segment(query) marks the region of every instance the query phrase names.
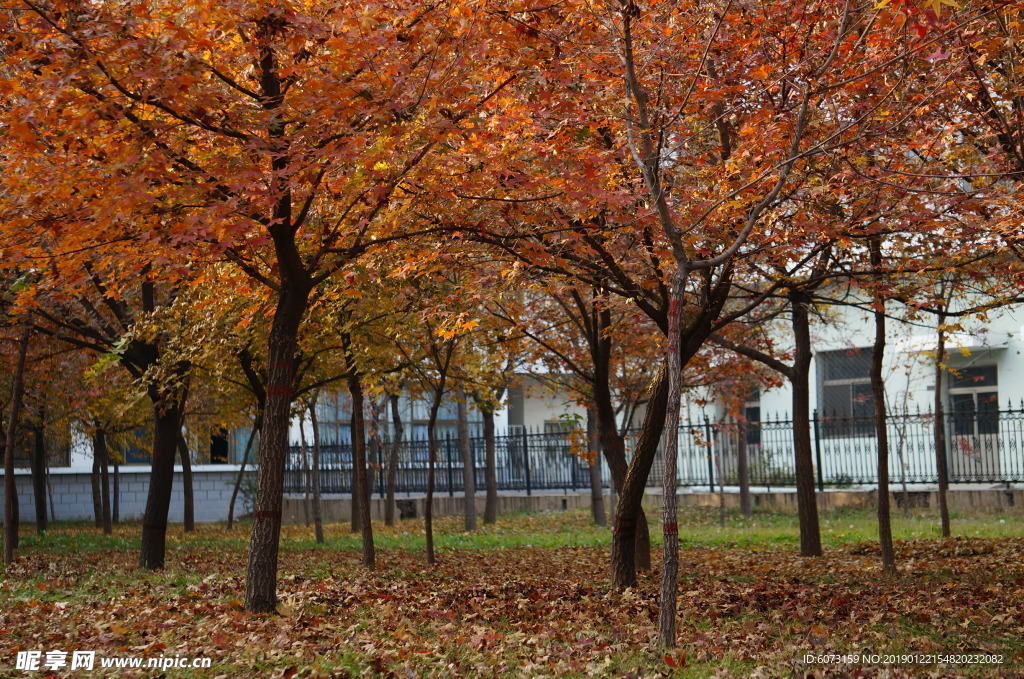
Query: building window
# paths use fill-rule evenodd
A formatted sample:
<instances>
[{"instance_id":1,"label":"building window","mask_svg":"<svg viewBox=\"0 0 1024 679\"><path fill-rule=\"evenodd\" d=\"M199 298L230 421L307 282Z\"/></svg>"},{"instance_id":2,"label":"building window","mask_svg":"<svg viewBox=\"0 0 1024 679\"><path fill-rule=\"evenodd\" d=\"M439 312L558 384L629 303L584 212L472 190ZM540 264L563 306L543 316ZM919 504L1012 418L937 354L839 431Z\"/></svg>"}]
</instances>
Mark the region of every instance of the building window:
<instances>
[{"instance_id":1,"label":"building window","mask_svg":"<svg viewBox=\"0 0 1024 679\"><path fill-rule=\"evenodd\" d=\"M224 464L228 463L229 457L229 433L226 428L221 428L216 433L211 436L210 447L210 464Z\"/></svg>"},{"instance_id":2,"label":"building window","mask_svg":"<svg viewBox=\"0 0 1024 679\"><path fill-rule=\"evenodd\" d=\"M744 400L742 409L741 424L745 444L749 446L757 446L761 444L761 424L760 389L755 387L749 392Z\"/></svg>"},{"instance_id":3,"label":"building window","mask_svg":"<svg viewBox=\"0 0 1024 679\"><path fill-rule=\"evenodd\" d=\"M827 437L836 437L874 435L874 401L871 390L870 380L871 350L865 348L823 352L817 355L821 388L819 394L819 413L822 423L822 434Z\"/></svg>"},{"instance_id":4,"label":"building window","mask_svg":"<svg viewBox=\"0 0 1024 679\"><path fill-rule=\"evenodd\" d=\"M745 420L744 424L745 438L746 445L761 445L761 423L760 406L747 404L744 408L744 416Z\"/></svg>"},{"instance_id":5,"label":"building window","mask_svg":"<svg viewBox=\"0 0 1024 679\"><path fill-rule=\"evenodd\" d=\"M951 370L948 393L953 413L953 433L957 436L989 436L998 434L999 425L998 408L998 380L996 365L955 369Z\"/></svg>"},{"instance_id":6,"label":"building window","mask_svg":"<svg viewBox=\"0 0 1024 679\"><path fill-rule=\"evenodd\" d=\"M124 460L125 464L140 464L149 463L151 459L151 455L149 446L151 442L151 438L148 431L145 427L139 427L127 436L127 442L124 449Z\"/></svg>"},{"instance_id":7,"label":"building window","mask_svg":"<svg viewBox=\"0 0 1024 679\"><path fill-rule=\"evenodd\" d=\"M508 388L508 425L509 429L519 431L525 424L525 396L523 388L517 385L514 385Z\"/></svg>"}]
</instances>

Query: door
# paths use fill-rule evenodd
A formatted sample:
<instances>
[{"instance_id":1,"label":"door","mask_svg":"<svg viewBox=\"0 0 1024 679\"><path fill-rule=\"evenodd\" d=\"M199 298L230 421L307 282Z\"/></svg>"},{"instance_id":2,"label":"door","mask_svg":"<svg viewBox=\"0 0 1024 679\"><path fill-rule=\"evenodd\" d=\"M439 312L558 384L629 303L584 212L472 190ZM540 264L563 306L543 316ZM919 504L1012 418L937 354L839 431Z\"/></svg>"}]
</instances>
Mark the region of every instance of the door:
<instances>
[{"instance_id":1,"label":"door","mask_svg":"<svg viewBox=\"0 0 1024 679\"><path fill-rule=\"evenodd\" d=\"M949 395L952 417L950 443L950 481L998 481L1000 470L1000 453L997 373L995 365L955 370L951 377Z\"/></svg>"}]
</instances>

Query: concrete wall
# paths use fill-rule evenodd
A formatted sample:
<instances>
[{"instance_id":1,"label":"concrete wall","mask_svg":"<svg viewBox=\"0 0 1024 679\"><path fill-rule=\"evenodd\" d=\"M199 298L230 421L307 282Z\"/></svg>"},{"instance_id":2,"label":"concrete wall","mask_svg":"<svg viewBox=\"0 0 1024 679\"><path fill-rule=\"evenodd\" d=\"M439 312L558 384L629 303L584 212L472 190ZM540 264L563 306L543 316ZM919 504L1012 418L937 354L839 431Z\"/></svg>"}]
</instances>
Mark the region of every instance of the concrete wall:
<instances>
[{"instance_id":1,"label":"concrete wall","mask_svg":"<svg viewBox=\"0 0 1024 679\"><path fill-rule=\"evenodd\" d=\"M528 495L521 493L499 495L497 509L498 515L516 512L557 512L590 507L590 490L562 492L541 492ZM326 497L321 500L322 519L326 522L351 521L351 502L350 498ZM465 499L461 494L452 495L435 495L433 505L433 515L437 517L457 515L462 517ZM397 509L403 513L396 512L396 518L423 518L427 500L422 496L407 497L400 493L396 498ZM288 523L299 523L305 520L302 497L287 497L283 507L283 522ZM385 503L383 499L375 497L371 499L371 515L374 520L383 520ZM475 499L478 521L482 520L485 506L485 496L478 493ZM604 500L607 514L610 505L610 499L606 493Z\"/></svg>"},{"instance_id":2,"label":"concrete wall","mask_svg":"<svg viewBox=\"0 0 1024 679\"><path fill-rule=\"evenodd\" d=\"M1024 512L1024 489L1019 488L1011 489L991 488L987 489L952 489L947 492L947 503L950 510L968 512L1002 510ZM877 506L877 490L828 490L816 494L818 507L822 510L832 510L846 508L865 508ZM760 492L752 493L752 503L755 508L768 508L778 511L797 511L797 497L795 491ZM938 511L938 492L934 490L913 490L908 492L907 500L910 507ZM679 506L694 506L719 507L721 496L717 493L694 493L678 495ZM662 503L660 493L653 493L649 490L643 501L645 510L660 512ZM738 492L725 492L725 504L728 509L740 507ZM894 512L903 504L903 493L895 490L891 494L891 505Z\"/></svg>"},{"instance_id":3,"label":"concrete wall","mask_svg":"<svg viewBox=\"0 0 1024 679\"><path fill-rule=\"evenodd\" d=\"M204 465L193 468L196 522L225 521L237 467L230 465ZM57 520L94 520L90 475L79 470L53 469L50 477ZM558 511L590 507L590 490L576 491L542 491L527 495L523 492L501 493L498 499L498 513ZM947 495L950 510L965 512L1001 510L1024 512L1024 488L973 488L951 489ZM120 518L127 521L141 518L146 504L149 476L149 469L132 467L121 471L120 492ZM827 490L817 494L819 508L824 510L851 507L872 507L876 505L876 490ZM796 512L796 493L791 490L752 493L754 507ZM34 503L30 476L26 469L15 472L21 520L28 523L35 521ZM324 522L350 521L351 501L348 497L328 496L321 499ZM462 515L464 498L460 495L437 494L434 499L434 516ZM173 522L182 522L183 505L180 467L176 467L169 518ZM718 493L681 493L677 499L681 506L719 506ZM918 489L910 491L908 499L912 508L937 509L937 491ZM284 523L304 522L303 498L286 496L283 507ZM396 496L399 509L418 518L424 516L425 496ZM662 495L658 489L648 489L643 505L649 513L660 513ZM371 515L376 520L383 520L384 500L376 496L371 499ZM726 507L739 507L739 493L726 492ZM614 499L606 494L604 498L606 514L610 517L614 509ZM477 514L482 517L485 501L484 493L476 495ZM247 512L241 493L236 504L236 517ZM902 504L902 494L895 490L892 495L893 510ZM0 507L3 499L3 476L0 472ZM247 473L254 480L255 470Z\"/></svg>"},{"instance_id":4,"label":"concrete wall","mask_svg":"<svg viewBox=\"0 0 1024 679\"><path fill-rule=\"evenodd\" d=\"M198 465L193 468L194 511L196 522L213 522L225 520L238 467L231 465ZM54 500L55 520L92 520L94 516L90 474L79 469L52 469L49 476ZM141 518L145 509L149 483L149 467L127 467L120 470L120 519L127 521ZM21 521L35 522L35 507L30 475L27 470L16 470L15 475L18 494ZM183 521L183 504L181 470L179 465L176 469L169 514L170 522ZM244 512L244 499L240 494L235 507L236 516ZM3 486L0 482L0 503L3 497ZM111 487L114 476L111 472ZM255 471L247 473L253 477ZM0 471L0 481L4 477Z\"/></svg>"}]
</instances>

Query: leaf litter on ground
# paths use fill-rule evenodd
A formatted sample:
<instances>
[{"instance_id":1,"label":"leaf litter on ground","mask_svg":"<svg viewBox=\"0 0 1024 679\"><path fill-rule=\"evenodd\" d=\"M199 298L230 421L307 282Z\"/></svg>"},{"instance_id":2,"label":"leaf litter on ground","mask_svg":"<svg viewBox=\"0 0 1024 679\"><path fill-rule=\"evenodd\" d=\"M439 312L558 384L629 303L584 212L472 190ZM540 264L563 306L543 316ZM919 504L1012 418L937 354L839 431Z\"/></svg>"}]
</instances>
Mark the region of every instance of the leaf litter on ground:
<instances>
[{"instance_id":1,"label":"leaf litter on ground","mask_svg":"<svg viewBox=\"0 0 1024 679\"><path fill-rule=\"evenodd\" d=\"M285 526L279 581L279 614L254 616L244 611L245 532L227 533L219 526L202 526L196 534L171 533L168 568L155 573L136 569L131 527L121 527L111 544L95 538L94 529L78 526L60 527L43 539L26 539L21 558L0 581L0 676L13 675L17 651L94 650L98 657L210 656L211 670L97 670L89 676L447 677L452 676L815 676L1015 676L1024 663L1024 537L919 539L898 541L899 574L883 579L874 543L850 542L832 546L821 559L800 558L792 545L772 543L750 546L704 544L682 548L678 648L665 652L656 647L660 558L634 590L610 591L608 547L587 542L607 531L587 526L582 514L504 517L498 527L482 530L481 548L451 520L441 521L441 533L453 539L435 567L427 566L419 549L381 548L376 571L362 569L357 551L334 544L311 546L305 526ZM922 662L807 664L804 659L832 654L895 656L1002 656L1003 664ZM418 524L406 522L394 529L378 528L383 544L419 531ZM329 526L332 535L346 527ZM52 676L77 676L78 670Z\"/></svg>"}]
</instances>

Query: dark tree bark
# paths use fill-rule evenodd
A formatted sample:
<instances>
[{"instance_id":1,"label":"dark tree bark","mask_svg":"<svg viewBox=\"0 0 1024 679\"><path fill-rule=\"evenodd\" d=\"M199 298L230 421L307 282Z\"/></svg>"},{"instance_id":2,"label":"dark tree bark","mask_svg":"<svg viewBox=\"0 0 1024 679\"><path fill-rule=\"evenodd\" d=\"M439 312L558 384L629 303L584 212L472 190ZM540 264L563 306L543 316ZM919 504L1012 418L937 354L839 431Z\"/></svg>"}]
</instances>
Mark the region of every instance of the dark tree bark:
<instances>
[{"instance_id":1,"label":"dark tree bark","mask_svg":"<svg viewBox=\"0 0 1024 679\"><path fill-rule=\"evenodd\" d=\"M37 534L44 534L48 526L47 503L47 475L45 433L45 408L40 407L38 415L40 420L32 426L33 440L31 463L31 471L36 519Z\"/></svg>"},{"instance_id":2,"label":"dark tree bark","mask_svg":"<svg viewBox=\"0 0 1024 679\"><path fill-rule=\"evenodd\" d=\"M307 438L305 432L304 421L300 421L300 443L302 454L302 462L301 466L303 486L303 497L302 508L305 527L311 526L311 500L312 488L311 467L309 459L309 448ZM353 520L353 524L357 523Z\"/></svg>"},{"instance_id":3,"label":"dark tree bark","mask_svg":"<svg viewBox=\"0 0 1024 679\"><path fill-rule=\"evenodd\" d=\"M296 370L294 361L297 345L298 330L306 309L311 288L309 277L300 274L301 265L292 232L278 235L277 229L272 229L279 262L286 271L278 292L278 302L268 341L268 374L266 390L267 396L260 442L257 488L247 570L245 605L247 610L254 613L271 612L277 607L276 588L285 467L288 445L293 382ZM281 211L290 210L290 202Z\"/></svg>"},{"instance_id":4,"label":"dark tree bark","mask_svg":"<svg viewBox=\"0 0 1024 679\"><path fill-rule=\"evenodd\" d=\"M457 421L458 445L463 468L464 496L464 528L467 532L476 530L475 468L468 419L468 406L464 390L460 386L456 388L455 395L457 402Z\"/></svg>"},{"instance_id":5,"label":"dark tree bark","mask_svg":"<svg viewBox=\"0 0 1024 679\"><path fill-rule=\"evenodd\" d=\"M668 375L663 363L648 389L649 398L647 410L616 508L612 545L612 585L620 590L636 584L637 559L634 549L639 531L648 528L640 508L646 484L664 428L668 404ZM680 355L679 365L684 368L711 335L727 298L731 283L731 269L727 268L721 271L716 281L708 270L700 273L699 293L705 301L697 315L689 319L686 327L680 331L679 349ZM670 432L673 437L679 432ZM599 410L599 424L602 417Z\"/></svg>"},{"instance_id":6,"label":"dark tree bark","mask_svg":"<svg viewBox=\"0 0 1024 679\"><path fill-rule=\"evenodd\" d=\"M684 265L678 265L672 280L665 363L668 384L666 422L667 434L664 450L664 472L662 489L663 515L663 564L659 614L657 623L660 644L664 648L674 648L676 644L676 623L679 555L677 493L677 470L682 370L680 358L681 304L688 273Z\"/></svg>"},{"instance_id":7,"label":"dark tree bark","mask_svg":"<svg viewBox=\"0 0 1024 679\"><path fill-rule=\"evenodd\" d=\"M637 582L637 553L636 546L640 520L646 525L641 509L646 483L664 427L668 397L668 382L666 370L662 368L655 377L650 389L651 396L633 456L619 494L612 537L612 586L619 590L635 586Z\"/></svg>"},{"instance_id":8,"label":"dark tree bark","mask_svg":"<svg viewBox=\"0 0 1024 679\"><path fill-rule=\"evenodd\" d=\"M90 478L90 482L94 514L94 527L98 529L103 528L102 494L100 484L100 457L98 451L102 444L98 441L100 429L92 436L93 452L93 459Z\"/></svg>"},{"instance_id":9,"label":"dark tree bark","mask_svg":"<svg viewBox=\"0 0 1024 679\"><path fill-rule=\"evenodd\" d=\"M191 466L191 455L184 435L179 429L178 444L179 457L182 468L183 500L183 528L186 533L195 532L194 505L194 491Z\"/></svg>"},{"instance_id":10,"label":"dark tree bark","mask_svg":"<svg viewBox=\"0 0 1024 679\"><path fill-rule=\"evenodd\" d=\"M55 502L52 484L52 480L50 476L48 462L46 465L46 481L49 506L49 515L53 521L56 516ZM116 520L114 522L116 525Z\"/></svg>"},{"instance_id":11,"label":"dark tree bark","mask_svg":"<svg viewBox=\"0 0 1024 679\"><path fill-rule=\"evenodd\" d=\"M884 298L878 286L882 284L882 258L880 236L872 236L868 241L870 261L876 286L873 295L875 299L873 312L875 333L870 370L870 380L874 403L874 415L877 450L878 498L877 514L878 518L880 553L884 574L896 574L895 558L891 526L889 478L889 452L886 417L886 406L883 371L883 363L886 339L885 328Z\"/></svg>"},{"instance_id":12,"label":"dark tree bark","mask_svg":"<svg viewBox=\"0 0 1024 679\"><path fill-rule=\"evenodd\" d=\"M431 379L425 372L421 373L430 385L433 395L429 410L427 430L428 436L428 451L427 490L424 517L427 562L432 565L436 563L433 535L433 502L436 476L437 448L436 424L439 411L445 393L449 371L457 342L457 339L448 339L439 346L436 342L431 342L430 353L433 368L436 372L436 379ZM434 338L433 330L427 322L426 329L428 337Z\"/></svg>"},{"instance_id":13,"label":"dark tree bark","mask_svg":"<svg viewBox=\"0 0 1024 679\"><path fill-rule=\"evenodd\" d=\"M942 537L947 538L951 536L951 525L947 499L948 483L947 448L944 408L942 387L945 358L945 332L944 325L946 318L945 313L940 312L937 317L937 346L934 377L934 414L933 431L938 483L938 501L940 514Z\"/></svg>"},{"instance_id":14,"label":"dark tree bark","mask_svg":"<svg viewBox=\"0 0 1024 679\"><path fill-rule=\"evenodd\" d=\"M428 463L426 504L424 514L424 519L426 543L426 555L428 564L436 564L433 536L433 502L435 486L435 474L437 455L437 444L435 427L439 408L443 397L444 376L442 376L440 386L435 392L430 408L427 427L429 456Z\"/></svg>"},{"instance_id":15,"label":"dark tree bark","mask_svg":"<svg viewBox=\"0 0 1024 679\"><path fill-rule=\"evenodd\" d=\"M613 538L612 561L613 581L635 582L635 569L650 569L650 542L648 524L641 505L643 490L653 458L647 459L646 454L654 455L654 449L648 450L638 457L635 450L631 463L626 460L624 434L619 432L610 384L612 351L611 312L597 301L604 292L600 286L595 286L591 299L586 299L577 291L570 292L571 301L554 296L558 303L572 319L574 324L582 333L587 343L590 365L586 366L562 356L568 367L591 388L590 397L597 416L597 430L602 452L610 468L614 488L613 501L614 526L613 535L628 534L636 543L628 546ZM714 300L705 313L699 314L687 328L687 345L698 334L705 338L710 331L710 320L722 309L715 293L726 290L712 286L708 299ZM624 503L622 498L630 471L635 466L644 471L642 476L634 475L632 483L641 484L641 488L629 490L636 500ZM649 306L647 311L664 332L665 326L662 311ZM532 338L555 353L559 353L538 337ZM655 424L659 436L664 424L663 420ZM655 426L654 422L646 418L644 426ZM625 510L636 513L628 517L621 514ZM650 440L650 436L641 435L641 440ZM624 559L620 568L619 559Z\"/></svg>"},{"instance_id":16,"label":"dark tree bark","mask_svg":"<svg viewBox=\"0 0 1024 679\"><path fill-rule=\"evenodd\" d=\"M234 522L234 514L237 498L246 470L246 466L248 462L255 438L262 425L262 412L260 409L257 413L244 450L241 466L237 475L229 504L227 522L227 529L232 530Z\"/></svg>"},{"instance_id":17,"label":"dark tree bark","mask_svg":"<svg viewBox=\"0 0 1024 679\"><path fill-rule=\"evenodd\" d=\"M484 524L496 524L498 497L497 489L496 444L494 411L491 407L481 408L483 424L483 432L485 448L485 484L486 488L484 518Z\"/></svg>"},{"instance_id":18,"label":"dark tree bark","mask_svg":"<svg viewBox=\"0 0 1024 679\"><path fill-rule=\"evenodd\" d=\"M741 513L748 517L752 515L752 502L749 479L749 458L746 434L748 425L742 413L737 423L737 472L739 480Z\"/></svg>"},{"instance_id":19,"label":"dark tree bark","mask_svg":"<svg viewBox=\"0 0 1024 679\"><path fill-rule=\"evenodd\" d=\"M372 498L378 484L378 475L377 470L383 470L382 460L381 419L386 410L387 399L386 397L380 401L371 397L369 407L370 418L368 442L368 462L371 470L368 474L368 496Z\"/></svg>"},{"instance_id":20,"label":"dark tree bark","mask_svg":"<svg viewBox=\"0 0 1024 679\"><path fill-rule=\"evenodd\" d=\"M99 473L99 522L105 535L112 534L111 504L109 480L109 453L106 436L106 431L102 428L98 428L93 438L94 446L94 467L98 467Z\"/></svg>"},{"instance_id":21,"label":"dark tree bark","mask_svg":"<svg viewBox=\"0 0 1024 679\"><path fill-rule=\"evenodd\" d=\"M172 429L172 425L180 429L184 396L175 387L153 384L146 390L154 413L154 436L151 452L152 462L146 508L144 513L139 558L140 568L162 568L165 558L165 537L177 443L177 431ZM136 321L136 312L119 296L111 293L100 276L87 263L84 269L98 296L99 306L84 297L79 298L83 313L72 324L42 309L38 313L51 327L46 332L75 346L91 350L103 347L108 351L121 343L125 333ZM119 362L134 380L142 378L148 370L160 362L163 338L158 337L151 340L134 339L118 349ZM157 285L144 273L139 288L139 309L146 314L159 308ZM186 361L168 367L167 385L179 384L187 374L190 367ZM167 298L173 298L173 292L168 292Z\"/></svg>"},{"instance_id":22,"label":"dark tree bark","mask_svg":"<svg viewBox=\"0 0 1024 679\"><path fill-rule=\"evenodd\" d=\"M607 526L606 510L604 505L603 490L601 482L600 463L600 443L597 428L597 416L595 410L592 406L587 411L587 434L590 457L589 472L591 491L591 508L592 518L595 524L601 526Z\"/></svg>"},{"instance_id":23,"label":"dark tree bark","mask_svg":"<svg viewBox=\"0 0 1024 679\"><path fill-rule=\"evenodd\" d=\"M394 527L395 517L395 488L396 484L400 450L404 434L404 430L399 407L399 394L391 394L389 398L390 403L393 435L388 447L387 456L386 494L385 505L385 525Z\"/></svg>"},{"instance_id":24,"label":"dark tree bark","mask_svg":"<svg viewBox=\"0 0 1024 679\"><path fill-rule=\"evenodd\" d=\"M315 394L309 404L309 409L313 439L312 471L311 476L313 499L313 513L315 537L318 544L325 543L322 516L320 486L320 435L318 418L316 410L317 397Z\"/></svg>"},{"instance_id":25,"label":"dark tree bark","mask_svg":"<svg viewBox=\"0 0 1024 679\"><path fill-rule=\"evenodd\" d=\"M724 467L722 459L721 448L719 448L719 453L716 457L715 461L716 471L719 483L719 505L720 527L724 529L726 521L726 506L724 486Z\"/></svg>"},{"instance_id":26,"label":"dark tree bark","mask_svg":"<svg viewBox=\"0 0 1024 679\"><path fill-rule=\"evenodd\" d=\"M628 556L613 549L613 571L619 570L614 562L618 555L626 556L634 569L647 570L651 568L651 554L649 530L646 516L640 504L635 505L636 516L626 518L621 516L623 491L630 466L626 459L624 440L617 427L610 383L611 349L611 337L606 331L611 324L610 314L605 310L593 313L592 331L587 334L594 371L592 382L594 407L597 418L598 436L602 451L609 466L615 491L620 497L616 505L614 531L620 532L619 521L625 521L636 542ZM647 477L645 473L642 483L646 485ZM649 420L645 419L644 426L648 426ZM663 426L663 421L658 427L659 431Z\"/></svg>"},{"instance_id":27,"label":"dark tree bark","mask_svg":"<svg viewBox=\"0 0 1024 679\"><path fill-rule=\"evenodd\" d=\"M166 532L173 485L174 465L183 414L184 403L179 403L173 395L164 396L157 392L150 394L154 405L154 436L152 450L152 461L146 507L144 511L139 563L139 567L150 570L163 568L165 561Z\"/></svg>"},{"instance_id":28,"label":"dark tree bark","mask_svg":"<svg viewBox=\"0 0 1024 679\"><path fill-rule=\"evenodd\" d=\"M115 459L113 465L113 483L111 515L111 519L112 525L119 525L120 485L120 479L119 470L120 464L119 459ZM52 490L51 495L52 498Z\"/></svg>"},{"instance_id":29,"label":"dark tree bark","mask_svg":"<svg viewBox=\"0 0 1024 679\"><path fill-rule=\"evenodd\" d=\"M811 346L809 312L811 302L809 294L795 289L789 293L791 308L791 321L794 337L794 356L791 374L795 465L801 552L802 556L810 557L822 555L819 521L816 500L812 441L810 431L811 422L809 382L810 368L813 355Z\"/></svg>"},{"instance_id":30,"label":"dark tree bark","mask_svg":"<svg viewBox=\"0 0 1024 679\"><path fill-rule=\"evenodd\" d=\"M14 473L14 458L17 434L20 420L24 387L24 371L31 331L27 325L23 330L20 338L12 389L10 408L6 429L4 459L4 488L5 492L4 521L4 564L9 565L13 563L18 545L19 518L17 492Z\"/></svg>"},{"instance_id":31,"label":"dark tree bark","mask_svg":"<svg viewBox=\"0 0 1024 679\"><path fill-rule=\"evenodd\" d=\"M367 476L366 443L366 436L364 414L364 394L360 376L353 370L348 377L349 390L352 400L352 440L353 462L353 496L352 501L353 517L358 513L362 542L362 562L364 566L371 569L375 567L375 555L370 508L369 488Z\"/></svg>"},{"instance_id":32,"label":"dark tree bark","mask_svg":"<svg viewBox=\"0 0 1024 679\"><path fill-rule=\"evenodd\" d=\"M609 466L618 499L615 510L615 522L613 530L620 531L619 522L624 520L621 514L623 503L622 497L628 473L631 465L626 461L624 441L616 426L610 398L606 401L598 396L595 400L598 416L597 424L601 449ZM630 549L632 553L628 559L636 570L649 570L651 563L651 556L649 532L646 516L640 504L635 504L637 515L626 520L635 539L635 545ZM613 561L619 552L613 551ZM641 483L646 484L646 475ZM662 426L663 422L659 427L659 437ZM636 460L637 451L633 451ZM651 464L647 464L648 472ZM648 421L645 417L645 427Z\"/></svg>"}]
</instances>

